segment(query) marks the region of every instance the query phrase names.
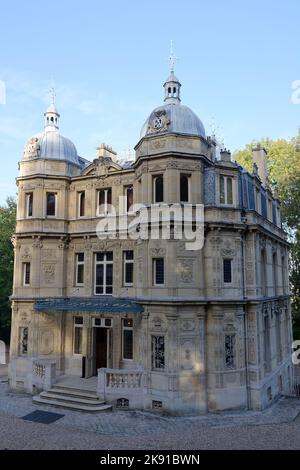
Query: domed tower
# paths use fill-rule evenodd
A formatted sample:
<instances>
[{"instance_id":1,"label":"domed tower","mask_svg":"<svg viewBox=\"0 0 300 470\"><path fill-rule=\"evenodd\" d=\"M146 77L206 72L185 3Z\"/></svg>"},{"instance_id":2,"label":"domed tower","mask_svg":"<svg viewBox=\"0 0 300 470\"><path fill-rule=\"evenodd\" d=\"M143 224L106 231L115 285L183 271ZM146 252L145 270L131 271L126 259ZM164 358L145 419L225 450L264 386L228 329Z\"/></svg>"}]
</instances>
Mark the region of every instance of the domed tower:
<instances>
[{"instance_id":1,"label":"domed tower","mask_svg":"<svg viewBox=\"0 0 300 470\"><path fill-rule=\"evenodd\" d=\"M15 380L18 374L28 377L31 365L31 359L37 352L37 342L32 340L35 330L32 325L43 325L43 319L37 316L34 306L37 299L65 296L66 287L66 267L68 239L69 198L71 177L79 175L84 161L78 157L75 145L68 139L60 134L59 127L59 114L53 101L45 113L44 131L30 138L25 145L23 157L19 165L19 175L17 179L18 191L17 219L16 232L14 236L14 242L16 254L15 259L12 315L11 362L11 376L12 386L16 386ZM43 354L56 360L59 353L56 349L56 330L45 325L45 334L40 339L39 354ZM30 385L24 382L23 387L30 391ZM18 360L22 355L22 361Z\"/></svg>"}]
</instances>

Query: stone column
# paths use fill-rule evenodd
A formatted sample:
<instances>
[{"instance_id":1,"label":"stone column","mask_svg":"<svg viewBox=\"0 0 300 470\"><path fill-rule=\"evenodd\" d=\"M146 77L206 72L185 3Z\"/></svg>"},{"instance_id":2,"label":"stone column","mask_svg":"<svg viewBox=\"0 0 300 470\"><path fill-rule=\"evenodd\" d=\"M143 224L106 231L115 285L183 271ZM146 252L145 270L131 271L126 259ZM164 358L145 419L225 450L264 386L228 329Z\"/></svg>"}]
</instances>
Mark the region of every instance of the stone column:
<instances>
[{"instance_id":1,"label":"stone column","mask_svg":"<svg viewBox=\"0 0 300 470\"><path fill-rule=\"evenodd\" d=\"M179 365L178 350L179 352L178 329L178 318L179 316L176 311L165 314L168 321L167 347L168 355L166 359L168 374L168 389L173 397L178 395L179 387L178 381Z\"/></svg>"},{"instance_id":2,"label":"stone column","mask_svg":"<svg viewBox=\"0 0 300 470\"><path fill-rule=\"evenodd\" d=\"M199 328L198 332L199 344L198 350L196 352L196 361L199 365L199 372L200 396L200 401L199 405L202 411L207 411L208 407L207 387L207 375L206 356L207 352L206 337L206 310L204 306L199 308L197 315Z\"/></svg>"}]
</instances>

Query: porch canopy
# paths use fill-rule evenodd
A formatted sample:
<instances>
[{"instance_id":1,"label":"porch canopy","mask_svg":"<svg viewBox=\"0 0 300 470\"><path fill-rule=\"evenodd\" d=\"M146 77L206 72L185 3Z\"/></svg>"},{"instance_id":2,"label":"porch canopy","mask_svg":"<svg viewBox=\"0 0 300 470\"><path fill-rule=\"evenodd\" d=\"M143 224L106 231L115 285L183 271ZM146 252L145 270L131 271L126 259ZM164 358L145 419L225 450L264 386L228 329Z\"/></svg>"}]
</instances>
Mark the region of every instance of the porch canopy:
<instances>
[{"instance_id":1,"label":"porch canopy","mask_svg":"<svg viewBox=\"0 0 300 470\"><path fill-rule=\"evenodd\" d=\"M141 313L144 309L140 304L130 299L116 298L109 296L102 296L104 297L92 298L84 298L80 297L72 298L45 298L35 301L34 308L36 311L45 312L63 311L70 312L84 312L115 313Z\"/></svg>"}]
</instances>

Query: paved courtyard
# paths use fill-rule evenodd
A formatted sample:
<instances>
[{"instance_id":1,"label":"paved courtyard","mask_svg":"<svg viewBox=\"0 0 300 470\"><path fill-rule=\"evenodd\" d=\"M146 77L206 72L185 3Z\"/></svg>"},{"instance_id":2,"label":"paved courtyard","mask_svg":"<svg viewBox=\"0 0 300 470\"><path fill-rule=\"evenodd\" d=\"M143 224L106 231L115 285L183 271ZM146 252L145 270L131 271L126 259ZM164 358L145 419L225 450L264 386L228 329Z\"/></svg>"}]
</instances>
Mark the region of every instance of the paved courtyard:
<instances>
[{"instance_id":1,"label":"paved courtyard","mask_svg":"<svg viewBox=\"0 0 300 470\"><path fill-rule=\"evenodd\" d=\"M0 449L170 449L300 449L300 400L293 398L282 398L270 408L261 413L251 411L218 413L193 417L169 417L145 412L123 411L116 411L97 414L88 414L50 407L34 405L29 394L9 392L6 377L0 374L0 428L1 436ZM20 418L36 410L41 410L59 413L65 416L51 424L43 424L26 421Z\"/></svg>"}]
</instances>

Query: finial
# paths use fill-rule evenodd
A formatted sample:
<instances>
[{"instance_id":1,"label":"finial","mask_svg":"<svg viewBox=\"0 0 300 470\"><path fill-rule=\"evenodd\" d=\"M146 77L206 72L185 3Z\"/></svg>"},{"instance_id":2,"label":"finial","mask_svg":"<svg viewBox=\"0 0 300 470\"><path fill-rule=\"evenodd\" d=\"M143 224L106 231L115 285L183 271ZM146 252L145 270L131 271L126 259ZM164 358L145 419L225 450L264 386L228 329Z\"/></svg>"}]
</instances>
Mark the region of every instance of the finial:
<instances>
[{"instance_id":1,"label":"finial","mask_svg":"<svg viewBox=\"0 0 300 470\"><path fill-rule=\"evenodd\" d=\"M50 90L49 91L50 98L52 106L53 105L55 105L55 101L56 95L54 87L52 86Z\"/></svg>"},{"instance_id":2,"label":"finial","mask_svg":"<svg viewBox=\"0 0 300 470\"><path fill-rule=\"evenodd\" d=\"M169 65L170 71L171 73L174 72L175 64L176 64L176 60L178 60L178 59L175 55L173 49L173 41L171 40L170 48Z\"/></svg>"}]
</instances>

